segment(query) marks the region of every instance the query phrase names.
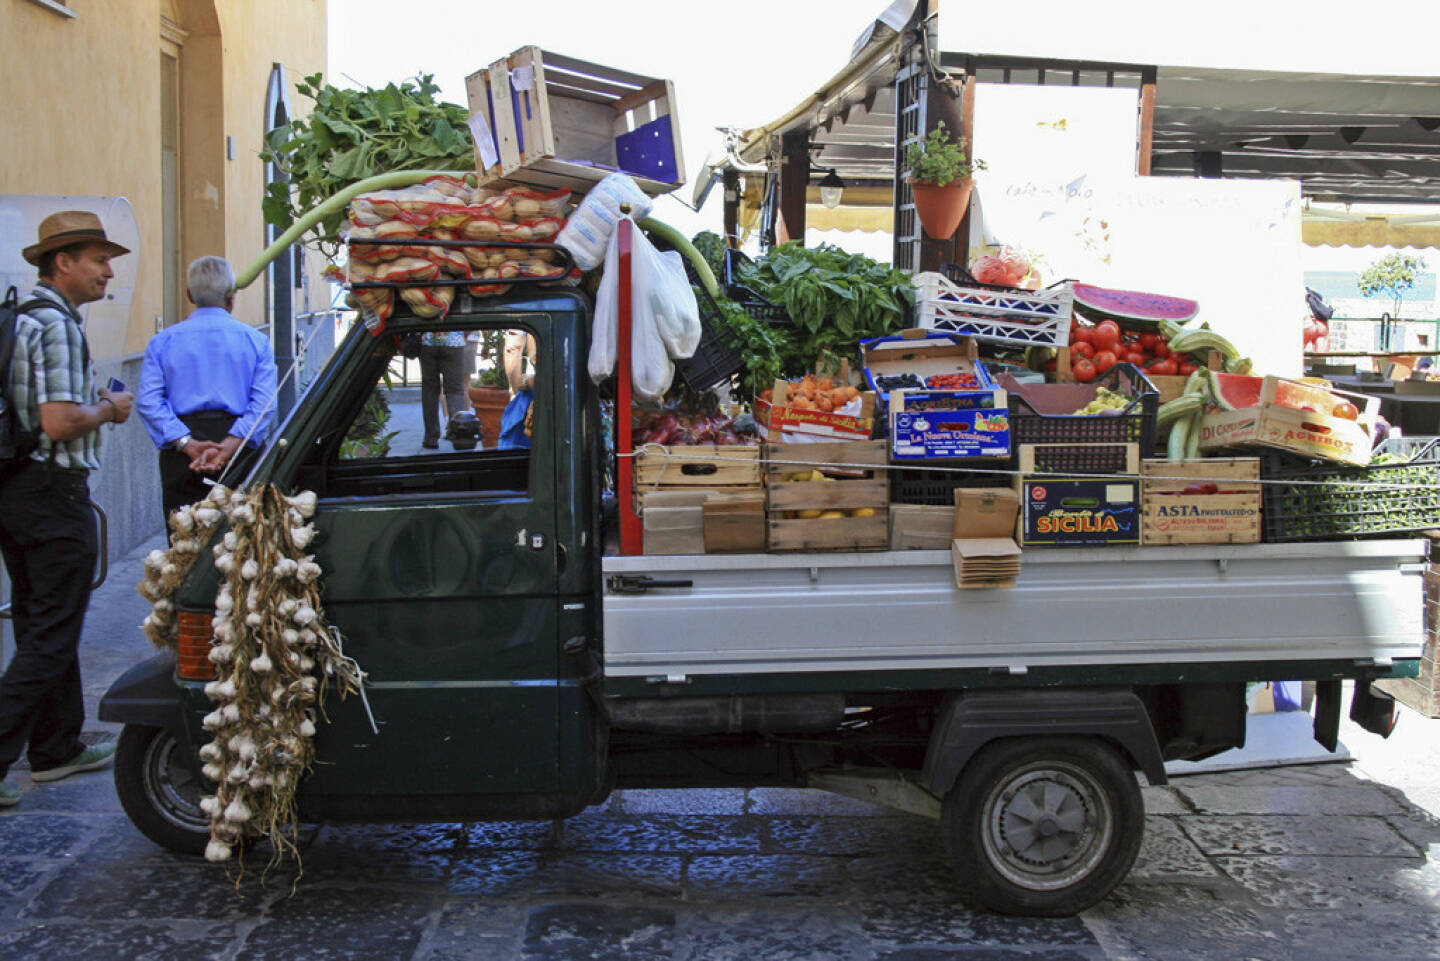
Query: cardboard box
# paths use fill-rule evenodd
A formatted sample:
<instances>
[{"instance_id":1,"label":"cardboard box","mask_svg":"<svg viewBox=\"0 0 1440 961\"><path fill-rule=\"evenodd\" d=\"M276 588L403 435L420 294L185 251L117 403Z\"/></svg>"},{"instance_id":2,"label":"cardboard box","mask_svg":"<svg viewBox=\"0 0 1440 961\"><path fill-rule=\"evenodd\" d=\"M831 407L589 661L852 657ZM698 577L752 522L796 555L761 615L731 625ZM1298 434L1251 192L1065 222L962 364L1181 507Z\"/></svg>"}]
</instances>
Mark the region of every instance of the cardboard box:
<instances>
[{"instance_id":1,"label":"cardboard box","mask_svg":"<svg viewBox=\"0 0 1440 961\"><path fill-rule=\"evenodd\" d=\"M1144 460L1141 470L1141 544L1168 544L1258 543L1261 539L1261 514L1260 467L1258 458L1208 458L1179 461Z\"/></svg>"},{"instance_id":2,"label":"cardboard box","mask_svg":"<svg viewBox=\"0 0 1440 961\"><path fill-rule=\"evenodd\" d=\"M996 386L979 360L975 340L961 335L910 328L895 335L862 340L859 345L865 381L877 398L876 412L884 415L889 408L890 389L881 386L878 378L908 375L916 377L921 383L910 389L927 390L926 378L947 374L968 374L976 380L973 388L945 389L958 395L975 394L974 402L967 405L955 404L952 409L997 406L991 393Z\"/></svg>"},{"instance_id":3,"label":"cardboard box","mask_svg":"<svg viewBox=\"0 0 1440 961\"><path fill-rule=\"evenodd\" d=\"M943 550L949 548L954 536L955 508L947 506L902 504L892 503L889 507L890 539L890 550Z\"/></svg>"},{"instance_id":4,"label":"cardboard box","mask_svg":"<svg viewBox=\"0 0 1440 961\"><path fill-rule=\"evenodd\" d=\"M1024 546L1081 546L1138 545L1140 541L1139 506L1139 483L1135 480L1118 478L1073 480L1029 478L1021 475L1017 481L1021 512L1017 530L1017 540Z\"/></svg>"},{"instance_id":5,"label":"cardboard box","mask_svg":"<svg viewBox=\"0 0 1440 961\"><path fill-rule=\"evenodd\" d=\"M642 518L644 541L644 553L648 555L705 554L703 530L703 507L707 494L703 491L655 491L647 497Z\"/></svg>"},{"instance_id":6,"label":"cardboard box","mask_svg":"<svg viewBox=\"0 0 1440 961\"><path fill-rule=\"evenodd\" d=\"M968 409L975 392L927 391L898 391L891 395L895 405L890 415L891 458L898 461L961 459L1008 459L1011 441L1008 409L1004 391L995 389L994 406Z\"/></svg>"},{"instance_id":7,"label":"cardboard box","mask_svg":"<svg viewBox=\"0 0 1440 961\"><path fill-rule=\"evenodd\" d=\"M767 531L765 508L766 499L763 490L758 489L751 491L711 493L706 496L702 507L704 549L706 553L761 553L765 552Z\"/></svg>"},{"instance_id":8,"label":"cardboard box","mask_svg":"<svg viewBox=\"0 0 1440 961\"><path fill-rule=\"evenodd\" d=\"M1245 446L1264 446L1312 457L1358 466L1368 465L1371 456L1373 429L1380 405L1377 398L1314 386L1268 375L1263 381L1259 405L1232 411L1206 412L1201 421L1200 449L1213 450ZM1360 412L1357 420L1333 417L1330 412L1343 400L1354 404Z\"/></svg>"},{"instance_id":9,"label":"cardboard box","mask_svg":"<svg viewBox=\"0 0 1440 961\"><path fill-rule=\"evenodd\" d=\"M955 539L1013 537L1019 507L1019 497L1013 488L957 488L954 493L955 507L952 535Z\"/></svg>"},{"instance_id":10,"label":"cardboard box","mask_svg":"<svg viewBox=\"0 0 1440 961\"><path fill-rule=\"evenodd\" d=\"M989 588L1010 588L1015 586L1020 567L1021 548L1010 537L953 539L951 549L957 587L964 589Z\"/></svg>"},{"instance_id":11,"label":"cardboard box","mask_svg":"<svg viewBox=\"0 0 1440 961\"><path fill-rule=\"evenodd\" d=\"M754 403L754 414L759 434L768 443L794 443L840 441L869 441L874 430L875 398L872 392L862 390L851 413L823 412L815 409L797 408L786 404L790 383L777 379L773 388L771 402L757 397Z\"/></svg>"}]
</instances>

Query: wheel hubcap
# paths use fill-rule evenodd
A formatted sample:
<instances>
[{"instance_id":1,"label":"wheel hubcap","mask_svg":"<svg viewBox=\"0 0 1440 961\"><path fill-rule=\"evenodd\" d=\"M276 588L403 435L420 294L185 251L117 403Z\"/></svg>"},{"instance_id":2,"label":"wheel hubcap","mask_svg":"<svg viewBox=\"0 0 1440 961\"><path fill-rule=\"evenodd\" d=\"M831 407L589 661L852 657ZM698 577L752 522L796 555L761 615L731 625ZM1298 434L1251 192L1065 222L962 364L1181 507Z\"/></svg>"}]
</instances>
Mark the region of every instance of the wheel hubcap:
<instances>
[{"instance_id":1,"label":"wheel hubcap","mask_svg":"<svg viewBox=\"0 0 1440 961\"><path fill-rule=\"evenodd\" d=\"M155 737L149 744L144 761L143 774L146 793L152 799L155 810L174 825L189 830L208 831L210 821L199 807L201 788L199 781L178 755L176 741L171 737Z\"/></svg>"},{"instance_id":2,"label":"wheel hubcap","mask_svg":"<svg viewBox=\"0 0 1440 961\"><path fill-rule=\"evenodd\" d=\"M1017 771L993 788L986 802L982 841L992 862L1011 882L1035 890L1049 890L1073 884L1096 868L1111 843L1113 832L1113 813L1101 787L1090 775L1078 768L1053 762Z\"/></svg>"}]
</instances>

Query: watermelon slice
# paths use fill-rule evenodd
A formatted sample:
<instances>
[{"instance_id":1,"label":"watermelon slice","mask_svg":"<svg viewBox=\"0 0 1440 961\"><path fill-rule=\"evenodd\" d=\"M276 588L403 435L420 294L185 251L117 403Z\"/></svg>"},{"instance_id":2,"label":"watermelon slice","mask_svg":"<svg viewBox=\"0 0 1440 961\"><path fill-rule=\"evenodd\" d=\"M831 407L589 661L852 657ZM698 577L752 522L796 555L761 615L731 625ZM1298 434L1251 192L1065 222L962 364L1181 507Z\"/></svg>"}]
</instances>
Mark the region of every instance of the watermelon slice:
<instances>
[{"instance_id":1,"label":"watermelon slice","mask_svg":"<svg viewBox=\"0 0 1440 961\"><path fill-rule=\"evenodd\" d=\"M1113 319L1123 327L1153 328L1164 320L1182 322L1195 316L1200 306L1193 300L1150 293L1104 288L1077 282L1073 284L1074 308L1088 319L1098 320Z\"/></svg>"},{"instance_id":2,"label":"watermelon slice","mask_svg":"<svg viewBox=\"0 0 1440 961\"><path fill-rule=\"evenodd\" d=\"M1218 395L1222 405L1234 410L1257 406L1260 402L1261 391L1264 381L1263 377L1232 374L1216 371L1212 371L1210 375L1211 382Z\"/></svg>"}]
</instances>

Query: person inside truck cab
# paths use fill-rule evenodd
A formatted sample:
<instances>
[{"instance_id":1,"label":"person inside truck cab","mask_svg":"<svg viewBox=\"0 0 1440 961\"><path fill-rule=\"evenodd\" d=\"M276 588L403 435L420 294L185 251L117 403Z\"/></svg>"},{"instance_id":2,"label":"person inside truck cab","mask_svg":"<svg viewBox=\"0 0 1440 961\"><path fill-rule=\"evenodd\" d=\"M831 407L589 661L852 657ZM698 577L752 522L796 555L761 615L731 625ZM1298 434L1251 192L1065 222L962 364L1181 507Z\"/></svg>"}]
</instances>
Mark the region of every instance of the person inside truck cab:
<instances>
[{"instance_id":1,"label":"person inside truck cab","mask_svg":"<svg viewBox=\"0 0 1440 961\"><path fill-rule=\"evenodd\" d=\"M528 449L530 445L531 410L536 368L536 342L534 336L522 330L509 330L505 336L502 359L511 397L503 413L497 447L501 449Z\"/></svg>"}]
</instances>

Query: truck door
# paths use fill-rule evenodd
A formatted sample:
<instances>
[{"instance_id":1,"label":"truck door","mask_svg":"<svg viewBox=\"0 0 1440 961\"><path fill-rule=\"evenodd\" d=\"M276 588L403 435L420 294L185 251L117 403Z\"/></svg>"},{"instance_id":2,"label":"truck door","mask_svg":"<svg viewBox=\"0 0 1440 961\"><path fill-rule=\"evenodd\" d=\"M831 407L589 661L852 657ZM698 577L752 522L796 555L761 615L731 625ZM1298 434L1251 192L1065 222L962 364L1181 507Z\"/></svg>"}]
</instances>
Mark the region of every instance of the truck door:
<instances>
[{"instance_id":1,"label":"truck door","mask_svg":"<svg viewBox=\"0 0 1440 961\"><path fill-rule=\"evenodd\" d=\"M317 742L318 764L305 788L309 810L325 810L324 797L346 796L345 810L355 812L355 794L405 796L408 810L452 814L467 810L455 796L470 795L478 811L505 806L499 795L542 794L557 790L558 645L556 640L557 580L555 478L553 345L546 315L509 315L506 328L530 333L536 346L528 430L533 446L500 448L494 435L465 450L442 438L435 450L425 448L418 389L387 388L381 373L399 371L396 335L377 336L356 383L330 384L335 400L311 404L317 422L292 426L309 445L294 485L318 492L316 555L324 570L323 599L327 616L343 635L346 653L355 658L370 678L366 693L379 733L373 733L362 700L329 698ZM464 344L466 383L477 371L476 339L504 331L450 318L432 343ZM479 362L481 371L499 359L493 356ZM376 812L387 809L377 796Z\"/></svg>"}]
</instances>

